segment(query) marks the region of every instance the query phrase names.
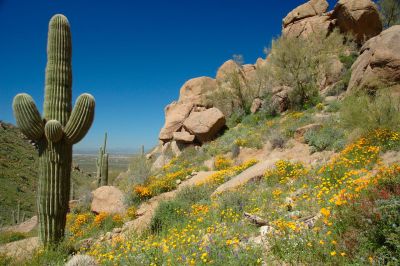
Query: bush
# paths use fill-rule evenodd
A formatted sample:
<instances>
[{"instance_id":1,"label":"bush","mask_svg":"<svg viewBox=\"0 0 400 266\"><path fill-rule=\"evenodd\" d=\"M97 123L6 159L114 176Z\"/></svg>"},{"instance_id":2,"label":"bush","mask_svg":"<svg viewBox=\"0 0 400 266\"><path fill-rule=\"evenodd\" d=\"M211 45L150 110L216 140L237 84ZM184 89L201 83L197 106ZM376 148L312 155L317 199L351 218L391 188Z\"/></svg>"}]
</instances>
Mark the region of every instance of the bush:
<instances>
[{"instance_id":1,"label":"bush","mask_svg":"<svg viewBox=\"0 0 400 266\"><path fill-rule=\"evenodd\" d=\"M276 82L280 85L285 85L293 89L289 92L290 109L304 109L319 103L319 87L318 83L325 74L330 66L330 59L334 56L338 56L343 53L346 47L343 43L343 36L336 32L334 32L327 37L323 36L319 33L312 34L306 38L292 38L282 37L272 42L272 48L270 54L270 60Z\"/></svg>"},{"instance_id":2,"label":"bush","mask_svg":"<svg viewBox=\"0 0 400 266\"><path fill-rule=\"evenodd\" d=\"M305 133L304 137L306 141L309 145L313 147L313 151L333 150L338 151L344 148L345 142L345 135L342 129L329 125L317 130L311 130Z\"/></svg>"},{"instance_id":3,"label":"bush","mask_svg":"<svg viewBox=\"0 0 400 266\"><path fill-rule=\"evenodd\" d=\"M169 228L178 221L182 219L182 215L184 210L186 206L182 202L175 200L170 200L172 201L161 202L155 212L150 224L151 232L156 233L160 233L165 230Z\"/></svg>"},{"instance_id":4,"label":"bush","mask_svg":"<svg viewBox=\"0 0 400 266\"><path fill-rule=\"evenodd\" d=\"M273 149L278 148L284 148L285 144L287 140L284 135L277 131L273 131L270 136L270 142Z\"/></svg>"},{"instance_id":5,"label":"bush","mask_svg":"<svg viewBox=\"0 0 400 266\"><path fill-rule=\"evenodd\" d=\"M379 8L381 15L383 26L384 28L388 28L394 25L399 24L400 24L400 2L397 0L379 0L378 3Z\"/></svg>"},{"instance_id":6,"label":"bush","mask_svg":"<svg viewBox=\"0 0 400 266\"><path fill-rule=\"evenodd\" d=\"M131 174L129 178L130 185L138 184L142 184L143 183L150 177L151 173L151 163L145 156L141 155L138 155L134 157L133 158L129 168Z\"/></svg>"},{"instance_id":7,"label":"bush","mask_svg":"<svg viewBox=\"0 0 400 266\"><path fill-rule=\"evenodd\" d=\"M387 90L382 89L377 91L375 96L373 95L368 95L367 93L360 91L346 98L343 102L340 113L340 117L344 126L352 130L359 129L363 134L378 128L382 128L395 130L399 129L400 117L400 97L392 94Z\"/></svg>"}]
</instances>

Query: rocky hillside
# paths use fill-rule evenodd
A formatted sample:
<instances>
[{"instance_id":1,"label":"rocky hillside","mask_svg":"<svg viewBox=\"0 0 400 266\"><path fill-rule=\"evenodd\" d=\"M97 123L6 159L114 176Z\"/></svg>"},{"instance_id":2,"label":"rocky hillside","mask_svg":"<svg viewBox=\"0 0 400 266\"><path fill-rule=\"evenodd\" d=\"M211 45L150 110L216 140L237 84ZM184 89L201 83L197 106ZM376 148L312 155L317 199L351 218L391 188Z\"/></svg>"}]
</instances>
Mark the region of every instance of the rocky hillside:
<instances>
[{"instance_id":1,"label":"rocky hillside","mask_svg":"<svg viewBox=\"0 0 400 266\"><path fill-rule=\"evenodd\" d=\"M18 201L21 205L21 211L20 216L24 212L27 219L35 213L35 196L37 184L37 153L32 143L22 135L22 134L17 128L10 124L0 122L0 176L2 193L0 193L0 219L3 224L10 224L12 219L12 211L16 216Z\"/></svg>"}]
</instances>

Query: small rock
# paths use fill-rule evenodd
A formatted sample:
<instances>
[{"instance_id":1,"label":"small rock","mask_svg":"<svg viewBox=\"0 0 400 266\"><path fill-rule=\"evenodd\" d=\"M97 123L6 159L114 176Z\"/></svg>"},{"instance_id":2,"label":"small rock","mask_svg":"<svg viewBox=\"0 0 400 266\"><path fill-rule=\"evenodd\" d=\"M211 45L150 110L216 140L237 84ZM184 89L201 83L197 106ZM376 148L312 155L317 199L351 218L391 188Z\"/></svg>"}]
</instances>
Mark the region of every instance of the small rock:
<instances>
[{"instance_id":1,"label":"small rock","mask_svg":"<svg viewBox=\"0 0 400 266\"><path fill-rule=\"evenodd\" d=\"M122 228L114 228L112 231L113 234L118 234L122 232Z\"/></svg>"},{"instance_id":2,"label":"small rock","mask_svg":"<svg viewBox=\"0 0 400 266\"><path fill-rule=\"evenodd\" d=\"M67 266L96 266L98 265L95 259L92 257L91 256L78 254L79 255L75 255L64 265Z\"/></svg>"},{"instance_id":3,"label":"small rock","mask_svg":"<svg viewBox=\"0 0 400 266\"><path fill-rule=\"evenodd\" d=\"M183 182L179 179L177 179L176 182L177 185L181 184Z\"/></svg>"},{"instance_id":4,"label":"small rock","mask_svg":"<svg viewBox=\"0 0 400 266\"><path fill-rule=\"evenodd\" d=\"M267 225L260 227L260 233L262 237L264 237L275 233L276 230L271 226Z\"/></svg>"}]
</instances>

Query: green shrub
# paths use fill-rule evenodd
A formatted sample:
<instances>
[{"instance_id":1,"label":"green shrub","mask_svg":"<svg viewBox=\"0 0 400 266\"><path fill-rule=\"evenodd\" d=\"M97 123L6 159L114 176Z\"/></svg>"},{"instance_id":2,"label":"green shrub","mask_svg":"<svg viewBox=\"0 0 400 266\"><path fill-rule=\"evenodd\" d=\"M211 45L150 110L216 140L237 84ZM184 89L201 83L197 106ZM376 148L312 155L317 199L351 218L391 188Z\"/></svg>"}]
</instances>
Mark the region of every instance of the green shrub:
<instances>
[{"instance_id":1,"label":"green shrub","mask_svg":"<svg viewBox=\"0 0 400 266\"><path fill-rule=\"evenodd\" d=\"M180 201L174 200L170 200L172 201L161 202L155 212L150 224L151 232L154 233L160 233L171 227L172 225L177 223L177 221L182 220L183 216L183 212L185 209L186 205Z\"/></svg>"},{"instance_id":2,"label":"green shrub","mask_svg":"<svg viewBox=\"0 0 400 266\"><path fill-rule=\"evenodd\" d=\"M246 114L244 110L242 109L236 109L238 110L234 110L232 114L227 118L226 124L228 128L234 128L237 124L241 123L243 119Z\"/></svg>"},{"instance_id":3,"label":"green shrub","mask_svg":"<svg viewBox=\"0 0 400 266\"><path fill-rule=\"evenodd\" d=\"M340 109L341 104L340 101L336 100L331 102L327 105L326 112L333 113L335 113L339 111Z\"/></svg>"},{"instance_id":4,"label":"green shrub","mask_svg":"<svg viewBox=\"0 0 400 266\"><path fill-rule=\"evenodd\" d=\"M309 145L313 147L313 151L333 150L338 151L344 148L345 142L345 135L343 131L337 127L332 126L328 124L328 125L318 130L311 130L305 133L304 137L306 141Z\"/></svg>"},{"instance_id":5,"label":"green shrub","mask_svg":"<svg viewBox=\"0 0 400 266\"><path fill-rule=\"evenodd\" d=\"M340 117L344 126L352 130L359 129L362 134L378 128L382 128L395 130L399 129L400 117L400 97L390 93L388 90L380 89L382 90L377 91L375 96L368 95L367 93L360 91L348 97L343 101L340 113Z\"/></svg>"},{"instance_id":6,"label":"green shrub","mask_svg":"<svg viewBox=\"0 0 400 266\"><path fill-rule=\"evenodd\" d=\"M382 22L384 28L388 28L394 25L399 24L400 24L400 1L396 0L380 0L377 2L381 15Z\"/></svg>"},{"instance_id":7,"label":"green shrub","mask_svg":"<svg viewBox=\"0 0 400 266\"><path fill-rule=\"evenodd\" d=\"M138 156L133 157L132 161L129 167L130 173L131 171L130 179L129 181L131 185L144 183L150 176L151 174L151 163L145 156L141 155L136 155Z\"/></svg>"},{"instance_id":8,"label":"green shrub","mask_svg":"<svg viewBox=\"0 0 400 266\"><path fill-rule=\"evenodd\" d=\"M333 56L338 56L343 53L346 47L343 43L343 36L336 32L331 33L327 38L318 33L312 34L306 38L291 38L283 36L273 41L270 56L271 67L273 71L273 75L279 85L285 85L293 89L289 92L290 109L305 109L316 104L320 101L318 81L324 76L330 66L330 61Z\"/></svg>"}]
</instances>

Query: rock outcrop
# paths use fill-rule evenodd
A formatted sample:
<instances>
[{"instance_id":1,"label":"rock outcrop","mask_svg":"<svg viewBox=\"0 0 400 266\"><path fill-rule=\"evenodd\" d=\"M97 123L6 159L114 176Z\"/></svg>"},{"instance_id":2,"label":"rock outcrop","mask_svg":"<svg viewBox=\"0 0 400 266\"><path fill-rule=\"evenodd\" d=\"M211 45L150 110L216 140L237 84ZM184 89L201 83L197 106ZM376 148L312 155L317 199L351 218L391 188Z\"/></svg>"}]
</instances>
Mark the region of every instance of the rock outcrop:
<instances>
[{"instance_id":1,"label":"rock outcrop","mask_svg":"<svg viewBox=\"0 0 400 266\"><path fill-rule=\"evenodd\" d=\"M382 22L380 18L378 9L376 5L370 0L340 0L335 7L331 17L334 20L336 20L336 24L342 32L347 33L351 33L356 39L359 43L363 43L365 41L379 34L382 30Z\"/></svg>"},{"instance_id":2,"label":"rock outcrop","mask_svg":"<svg viewBox=\"0 0 400 266\"><path fill-rule=\"evenodd\" d=\"M198 112L192 112L189 116L184 122L184 128L193 135L194 135L197 140L201 143L212 140L216 135L224 126L226 121L223 113L217 108L213 107L204 111Z\"/></svg>"},{"instance_id":3,"label":"rock outcrop","mask_svg":"<svg viewBox=\"0 0 400 266\"><path fill-rule=\"evenodd\" d=\"M180 94L178 102L181 103L191 104L193 106L207 106L206 96L216 90L217 88L216 80L208 77L199 77L188 80L180 89Z\"/></svg>"},{"instance_id":4,"label":"rock outcrop","mask_svg":"<svg viewBox=\"0 0 400 266\"><path fill-rule=\"evenodd\" d=\"M117 188L113 186L103 186L98 188L92 192L93 199L91 205L91 211L97 213L105 212L111 214L124 214L126 210L124 203L124 194Z\"/></svg>"},{"instance_id":5,"label":"rock outcrop","mask_svg":"<svg viewBox=\"0 0 400 266\"><path fill-rule=\"evenodd\" d=\"M184 121L189 115L193 108L193 104L189 103L173 102L165 108L165 125L161 130L159 135L159 139L165 142L172 140L174 132L180 131L182 127Z\"/></svg>"},{"instance_id":6,"label":"rock outcrop","mask_svg":"<svg viewBox=\"0 0 400 266\"><path fill-rule=\"evenodd\" d=\"M361 48L360 55L352 67L352 75L349 83L348 90L351 92L357 88L368 87L377 81L382 81L388 83L400 82L400 25L396 25L382 32L382 33L366 42Z\"/></svg>"},{"instance_id":7,"label":"rock outcrop","mask_svg":"<svg viewBox=\"0 0 400 266\"><path fill-rule=\"evenodd\" d=\"M296 8L287 15L283 20L283 28L282 32L283 36L292 37L307 37L309 34L318 32L327 35L337 27L343 33L353 35L358 43L362 43L371 38L379 34L382 30L382 24L377 7L371 0L340 0L331 12L327 12L329 6L327 0L312 0Z\"/></svg>"}]
</instances>

